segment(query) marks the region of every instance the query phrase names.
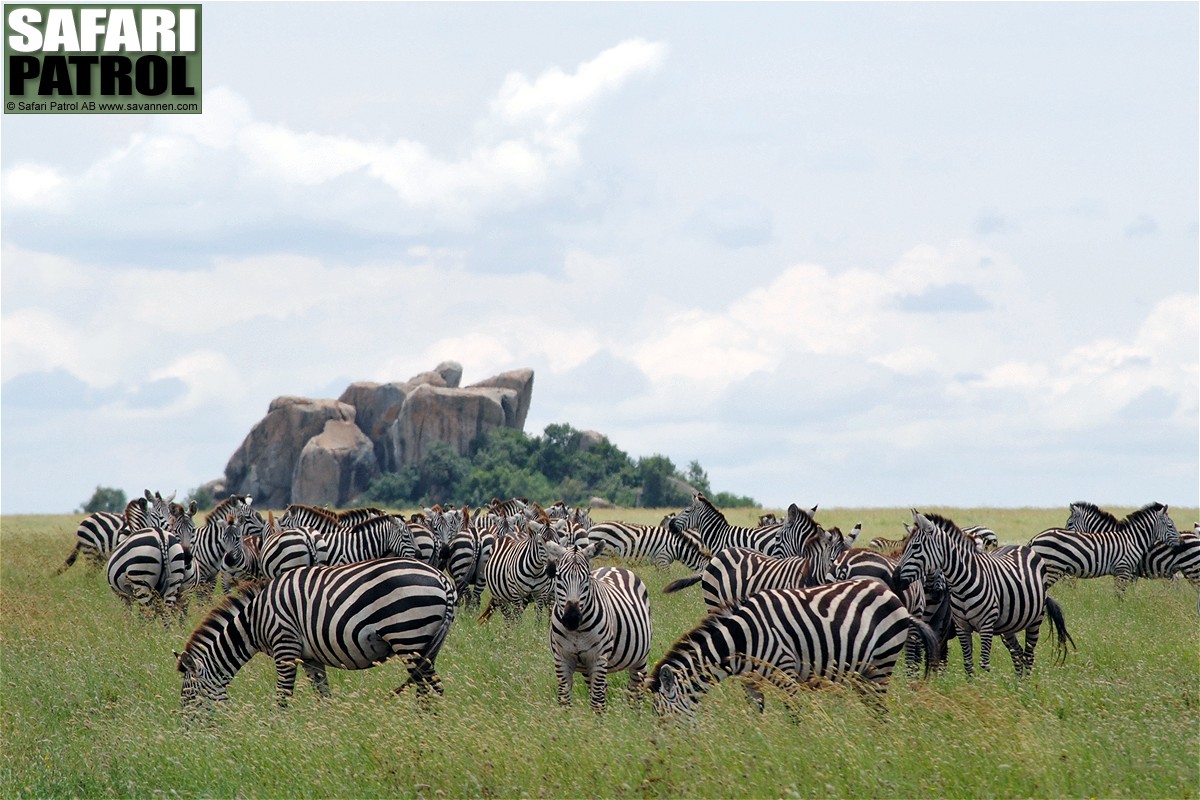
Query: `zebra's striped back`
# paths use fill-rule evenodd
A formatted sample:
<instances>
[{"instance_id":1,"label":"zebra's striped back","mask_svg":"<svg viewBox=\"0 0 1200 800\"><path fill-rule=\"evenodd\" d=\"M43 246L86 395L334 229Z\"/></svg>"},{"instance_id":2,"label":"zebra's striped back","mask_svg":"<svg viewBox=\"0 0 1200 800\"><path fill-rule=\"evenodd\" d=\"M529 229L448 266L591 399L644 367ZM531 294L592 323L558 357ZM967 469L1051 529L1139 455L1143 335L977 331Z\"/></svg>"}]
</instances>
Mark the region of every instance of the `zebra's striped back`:
<instances>
[{"instance_id":1,"label":"zebra's striped back","mask_svg":"<svg viewBox=\"0 0 1200 800\"><path fill-rule=\"evenodd\" d=\"M1139 577L1170 579L1179 571L1195 586L1200 589L1200 531L1194 530L1190 532L1179 531L1179 544L1173 547L1162 541L1157 541L1150 546L1138 567ZM1079 502L1071 504L1069 517L1065 526L1066 530L1098 532L1108 532L1117 530L1120 522L1115 516L1091 503Z\"/></svg>"},{"instance_id":2,"label":"zebra's striped back","mask_svg":"<svg viewBox=\"0 0 1200 800\"><path fill-rule=\"evenodd\" d=\"M409 682L415 683L419 693L442 692L434 662L454 618L456 599L453 585L445 575L418 560L390 558L336 567L305 567L292 570L258 588L249 588L245 594L228 598L200 623L177 658L177 668L183 675L181 699L186 708L202 700L225 700L229 681L256 652L268 653L276 663L278 696L281 702L293 693L297 662L302 663L320 693L329 694L325 666L354 670L370 668L392 656L408 657Z\"/></svg>"},{"instance_id":3,"label":"zebra's striped back","mask_svg":"<svg viewBox=\"0 0 1200 800\"><path fill-rule=\"evenodd\" d=\"M484 572L496 543L496 537L490 530L472 524L464 528L452 537L448 545L448 569L454 581L461 602L471 608L478 607L485 586Z\"/></svg>"},{"instance_id":4,"label":"zebra's striped back","mask_svg":"<svg viewBox=\"0 0 1200 800\"><path fill-rule=\"evenodd\" d=\"M304 527L316 529L324 533L331 533L336 530L343 528L337 514L326 509L298 504L291 504L285 510L279 521L280 526L284 528L295 527Z\"/></svg>"},{"instance_id":5,"label":"zebra's striped back","mask_svg":"<svg viewBox=\"0 0 1200 800\"><path fill-rule=\"evenodd\" d=\"M289 570L301 567L329 565L329 548L324 534L315 529L302 527L290 527L267 537L262 546L261 555L261 568L263 576L269 579L277 577Z\"/></svg>"},{"instance_id":6,"label":"zebra's striped back","mask_svg":"<svg viewBox=\"0 0 1200 800\"><path fill-rule=\"evenodd\" d=\"M333 565L346 564L387 557L413 558L416 553L413 537L407 526L397 517L386 515L361 522L347 530L339 529L323 534L328 548L328 564Z\"/></svg>"},{"instance_id":7,"label":"zebra's striped back","mask_svg":"<svg viewBox=\"0 0 1200 800\"><path fill-rule=\"evenodd\" d=\"M663 526L633 524L616 521L607 521L593 524L588 533L588 541L593 542L602 542L612 554L631 561L652 563L659 571L665 571L677 560L693 571L701 569L708 560L692 540L672 532Z\"/></svg>"},{"instance_id":8,"label":"zebra's striped back","mask_svg":"<svg viewBox=\"0 0 1200 800\"><path fill-rule=\"evenodd\" d=\"M630 692L638 693L645 675L652 633L648 593L642 581L631 571L615 567L590 568L592 559L605 549L603 543L563 547L552 541L546 543L547 561L554 566L553 607L550 616L549 643L556 667L559 703L569 706L574 673L582 671L588 684L591 708L602 712L606 704L608 672L628 671Z\"/></svg>"},{"instance_id":9,"label":"zebra's striped back","mask_svg":"<svg viewBox=\"0 0 1200 800\"><path fill-rule=\"evenodd\" d=\"M774 589L760 592L723 613L710 615L671 646L652 671L649 686L659 715L692 714L695 706L710 684L730 676L752 676L788 688L825 681L841 682L858 675L874 689L880 702L910 630L917 630L927 648L937 648L930 628L911 615L894 592L876 581L848 581L808 588Z\"/></svg>"},{"instance_id":10,"label":"zebra's striped back","mask_svg":"<svg viewBox=\"0 0 1200 800\"><path fill-rule=\"evenodd\" d=\"M1143 562L1154 545L1161 544L1172 549L1179 543L1179 533L1169 515L1167 506L1155 502L1140 509L1117 523L1110 531L1080 531L1069 529L1049 529L1034 536L1029 544L1046 562L1046 587L1051 586L1065 574L1079 578L1089 578L1112 575L1119 593L1137 579ZM1074 504L1068 524L1088 524L1076 517L1076 507L1085 504Z\"/></svg>"},{"instance_id":11,"label":"zebra's striped back","mask_svg":"<svg viewBox=\"0 0 1200 800\"><path fill-rule=\"evenodd\" d=\"M94 570L106 561L116 543L128 530L125 525L125 519L122 515L111 512L95 512L90 514L79 523L75 534L76 542L62 566L58 568L54 574L59 575L71 566L80 554L84 554Z\"/></svg>"}]
</instances>

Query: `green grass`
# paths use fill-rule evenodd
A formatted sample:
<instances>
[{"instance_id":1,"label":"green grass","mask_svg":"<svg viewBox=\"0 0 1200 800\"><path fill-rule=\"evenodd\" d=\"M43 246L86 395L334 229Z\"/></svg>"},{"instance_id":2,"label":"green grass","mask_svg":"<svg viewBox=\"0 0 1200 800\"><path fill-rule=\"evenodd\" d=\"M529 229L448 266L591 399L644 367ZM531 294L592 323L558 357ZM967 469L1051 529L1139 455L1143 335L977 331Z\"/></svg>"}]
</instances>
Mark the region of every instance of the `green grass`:
<instances>
[{"instance_id":1,"label":"green grass","mask_svg":"<svg viewBox=\"0 0 1200 800\"><path fill-rule=\"evenodd\" d=\"M994 672L967 682L954 644L949 671L926 682L896 677L888 694L888 719L878 720L851 690L802 693L790 714L779 696L769 693L765 713L752 711L736 681L721 684L705 697L692 724L663 725L646 705L626 703L624 674L611 680L609 713L599 718L588 710L582 681L577 681L573 708L558 708L546 632L530 611L509 631L499 617L482 626L461 613L437 662L447 694L428 705L390 692L406 677L399 663L361 672L329 671L333 697L321 702L303 679L289 708L275 707L273 666L259 655L233 680L230 702L206 724L185 726L178 714L180 685L172 657L204 610L194 607L187 630L128 616L99 574L79 562L62 576L52 576L72 545L76 517L0 517L0 797L122 796L291 797L903 797L1200 797L1200 627L1195 590L1184 582L1140 581L1118 602L1108 578L1054 587L1078 646L1065 667L1054 666L1044 645L1033 678L1018 683L1006 651L997 649ZM698 590L663 596L661 586L687 572L677 564L668 574L637 568L650 589L655 629L652 659L699 619L703 609ZM1060 510L941 509L960 524L989 523L1005 541L1017 542L1066 519ZM864 523L864 537L897 535L907 509L821 509L817 516L826 526ZM663 511L612 510L592 516L657 522ZM1176 522L1190 529L1195 509L1172 509ZM737 524L757 518L756 509L730 513Z\"/></svg>"}]
</instances>

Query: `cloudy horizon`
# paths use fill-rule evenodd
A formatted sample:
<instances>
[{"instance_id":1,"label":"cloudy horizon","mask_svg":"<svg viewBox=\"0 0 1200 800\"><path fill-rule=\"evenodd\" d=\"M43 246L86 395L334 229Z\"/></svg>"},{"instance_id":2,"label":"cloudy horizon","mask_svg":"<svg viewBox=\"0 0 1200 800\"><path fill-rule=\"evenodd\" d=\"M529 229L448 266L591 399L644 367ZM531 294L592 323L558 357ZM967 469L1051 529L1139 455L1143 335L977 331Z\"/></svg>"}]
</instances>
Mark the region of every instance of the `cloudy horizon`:
<instances>
[{"instance_id":1,"label":"cloudy horizon","mask_svg":"<svg viewBox=\"0 0 1200 800\"><path fill-rule=\"evenodd\" d=\"M463 384L526 366L536 373L527 434L557 422L599 431L635 458L660 452L681 466L698 459L716 489L752 496L767 506L1064 506L1070 503L1200 505L1200 249L1197 6L1186 4L699 4L298 4L205 3L203 116L4 116L2 121L2 485L3 513L70 512L98 485L185 492L215 477L275 396L337 397L351 381L403 381L448 359L464 365Z\"/></svg>"}]
</instances>

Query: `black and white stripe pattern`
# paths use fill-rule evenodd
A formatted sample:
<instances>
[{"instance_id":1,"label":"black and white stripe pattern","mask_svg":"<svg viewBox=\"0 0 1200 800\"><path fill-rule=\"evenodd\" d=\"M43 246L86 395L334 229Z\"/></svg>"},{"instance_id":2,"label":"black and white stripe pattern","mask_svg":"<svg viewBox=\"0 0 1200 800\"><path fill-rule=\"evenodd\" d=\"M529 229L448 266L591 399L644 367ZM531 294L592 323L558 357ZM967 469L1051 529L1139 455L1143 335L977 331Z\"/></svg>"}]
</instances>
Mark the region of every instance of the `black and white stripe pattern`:
<instances>
[{"instance_id":1,"label":"black and white stripe pattern","mask_svg":"<svg viewBox=\"0 0 1200 800\"><path fill-rule=\"evenodd\" d=\"M1029 545L1045 560L1046 584L1047 588L1066 575L1081 578L1089 578L1112 575L1118 592L1122 594L1126 587L1137 579L1142 563L1155 544L1173 548L1179 544L1179 533L1169 515L1167 505L1154 503L1133 512L1109 531L1085 531L1055 528L1041 532L1031 539ZM1073 517L1075 524L1083 524L1082 517Z\"/></svg>"},{"instance_id":2,"label":"black and white stripe pattern","mask_svg":"<svg viewBox=\"0 0 1200 800\"><path fill-rule=\"evenodd\" d=\"M553 577L547 563L545 546L547 542L557 541L557 533L544 516L541 522L533 521L523 524L519 532L499 537L484 570L485 585L490 594L489 603L478 618L480 622L487 621L498 607L508 623L515 623L530 602L536 602L539 619L543 609L548 607L552 597Z\"/></svg>"},{"instance_id":3,"label":"black and white stripe pattern","mask_svg":"<svg viewBox=\"0 0 1200 800\"><path fill-rule=\"evenodd\" d=\"M85 555L94 571L105 564L117 542L132 530L138 530L147 527L147 502L145 498L137 498L127 504L123 515L112 512L94 512L82 520L76 530L76 543L63 565L58 568L54 574L59 575L71 566L81 554Z\"/></svg>"},{"instance_id":4,"label":"black and white stripe pattern","mask_svg":"<svg viewBox=\"0 0 1200 800\"><path fill-rule=\"evenodd\" d=\"M652 632L648 593L642 581L631 571L611 566L592 570L591 561L605 549L601 542L563 547L552 541L546 543L547 561L555 567L549 639L558 681L558 701L569 706L575 672L583 673L589 688L590 705L594 711L603 711L606 705L608 672L628 671L630 695L639 693L645 677Z\"/></svg>"},{"instance_id":5,"label":"black and white stripe pattern","mask_svg":"<svg viewBox=\"0 0 1200 800\"><path fill-rule=\"evenodd\" d=\"M325 668L367 669L395 655L405 659L410 681L416 686L418 693L443 692L434 664L455 615L456 596L452 582L438 570L412 559L382 559L338 567L308 567L291 570L274 580L231 597L210 613L191 635L182 653L177 653L177 670L183 674L181 700L186 708L205 700L227 700L228 683L256 652L263 652L276 662L277 696L281 704L293 694L297 663L301 663L320 694L329 695Z\"/></svg>"},{"instance_id":6,"label":"black and white stripe pattern","mask_svg":"<svg viewBox=\"0 0 1200 800\"><path fill-rule=\"evenodd\" d=\"M108 582L114 593L123 600L128 608L135 600L145 610L152 611L166 619L167 612L173 609L178 612L181 620L186 616L187 592L196 585L197 575L195 563L179 536L172 532L153 528L144 528L126 535L115 547L108 560L106 572Z\"/></svg>"},{"instance_id":7,"label":"black and white stripe pattern","mask_svg":"<svg viewBox=\"0 0 1200 800\"><path fill-rule=\"evenodd\" d=\"M1043 560L1032 547L1020 547L1000 556L978 552L974 542L949 520L933 514L925 515L913 509L914 528L893 577L894 585L901 590L935 572L942 573L949 593L952 619L957 629L967 675L973 675L973 632L980 633L980 668L990 670L992 637L999 634L1011 653L1017 676L1027 675L1032 669L1043 617L1049 614L1058 634L1058 653L1064 659L1069 638L1060 608L1046 593ZM1023 631L1026 636L1023 649L1016 635Z\"/></svg>"},{"instance_id":8,"label":"black and white stripe pattern","mask_svg":"<svg viewBox=\"0 0 1200 800\"><path fill-rule=\"evenodd\" d=\"M1138 567L1138 576L1150 578L1171 579L1180 572L1192 585L1200 589L1200 523L1191 531L1179 531L1179 542L1174 548L1161 541L1150 546ZM1091 503L1078 502L1071 505L1066 529L1075 531L1108 532L1116 530L1121 523L1115 516Z\"/></svg>"},{"instance_id":9,"label":"black and white stripe pattern","mask_svg":"<svg viewBox=\"0 0 1200 800\"><path fill-rule=\"evenodd\" d=\"M705 548L714 556L719 550L729 547L741 547L777 556L798 555L794 552L784 552L781 548L778 535L781 524L777 523L755 528L731 525L722 513L701 492L696 492L690 505L670 518L668 529L677 534L689 529L694 530Z\"/></svg>"},{"instance_id":10,"label":"black and white stripe pattern","mask_svg":"<svg viewBox=\"0 0 1200 800\"><path fill-rule=\"evenodd\" d=\"M449 573L454 581L460 602L472 609L479 606L483 592L486 587L484 571L496 545L496 536L486 524L484 515L479 521L470 521L450 539L447 549L448 553L447 561Z\"/></svg>"},{"instance_id":11,"label":"black and white stripe pattern","mask_svg":"<svg viewBox=\"0 0 1200 800\"><path fill-rule=\"evenodd\" d=\"M634 524L615 521L607 521L593 524L588 533L588 540L593 543L602 542L610 554L630 561L652 563L659 571L667 571L672 563L678 561L691 570L700 570L709 559L696 545L696 541L674 533L664 526Z\"/></svg>"},{"instance_id":12,"label":"black and white stripe pattern","mask_svg":"<svg viewBox=\"0 0 1200 800\"><path fill-rule=\"evenodd\" d=\"M323 534L328 550L328 565L347 564L387 557L415 558L416 550L411 532L403 520L399 516L386 515L365 520L347 529L339 529Z\"/></svg>"},{"instance_id":13,"label":"black and white stripe pattern","mask_svg":"<svg viewBox=\"0 0 1200 800\"><path fill-rule=\"evenodd\" d=\"M656 712L662 715L691 715L698 700L712 684L726 677L745 676L756 683L770 682L788 689L827 681L843 682L856 675L864 680L854 684L882 708L882 698L909 632L916 629L927 648L937 648L930 628L908 612L898 596L878 581L846 581L809 588L772 589L758 593L723 613L708 615L698 626L674 643L653 669L649 684Z\"/></svg>"},{"instance_id":14,"label":"black and white stripe pattern","mask_svg":"<svg viewBox=\"0 0 1200 800\"><path fill-rule=\"evenodd\" d=\"M809 513L792 504L779 535L780 540L793 539L798 543L799 555L780 558L766 555L758 551L737 547L719 550L698 573L672 582L663 589L665 593L676 592L697 582L701 583L704 603L710 614L728 605L740 602L755 592L779 588L801 588L823 583L831 572L833 561L848 545L838 528L826 531L814 522Z\"/></svg>"}]
</instances>

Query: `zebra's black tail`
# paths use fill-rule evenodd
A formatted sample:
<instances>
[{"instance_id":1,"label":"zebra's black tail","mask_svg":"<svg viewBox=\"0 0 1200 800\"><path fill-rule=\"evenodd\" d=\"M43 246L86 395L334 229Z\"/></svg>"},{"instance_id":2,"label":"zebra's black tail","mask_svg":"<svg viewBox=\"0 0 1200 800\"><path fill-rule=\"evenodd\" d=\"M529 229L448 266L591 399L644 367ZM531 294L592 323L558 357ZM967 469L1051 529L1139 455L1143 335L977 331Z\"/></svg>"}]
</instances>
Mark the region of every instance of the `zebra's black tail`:
<instances>
[{"instance_id":1,"label":"zebra's black tail","mask_svg":"<svg viewBox=\"0 0 1200 800\"><path fill-rule=\"evenodd\" d=\"M693 585L701 580L704 574L703 571L694 574L674 581L666 585L663 590L664 593L673 593Z\"/></svg>"},{"instance_id":2,"label":"zebra's black tail","mask_svg":"<svg viewBox=\"0 0 1200 800\"><path fill-rule=\"evenodd\" d=\"M81 545L77 543L75 547L68 556L64 564L57 569L53 574L56 576L61 574L74 564L77 558L81 549Z\"/></svg>"},{"instance_id":3,"label":"zebra's black tail","mask_svg":"<svg viewBox=\"0 0 1200 800\"><path fill-rule=\"evenodd\" d=\"M913 616L909 620L910 632L916 633L921 645L925 649L924 669L923 678L928 678L932 670L938 668L940 655L940 644L938 635L932 628L917 617Z\"/></svg>"},{"instance_id":4,"label":"zebra's black tail","mask_svg":"<svg viewBox=\"0 0 1200 800\"><path fill-rule=\"evenodd\" d=\"M1061 607L1053 598L1047 596L1045 603L1046 612L1054 627L1057 635L1056 652L1056 664L1060 665L1065 664L1068 653L1068 643L1072 649L1077 647L1066 628L1065 621Z\"/></svg>"}]
</instances>

